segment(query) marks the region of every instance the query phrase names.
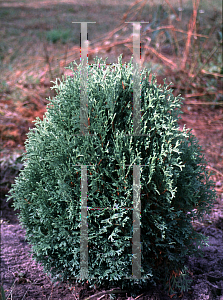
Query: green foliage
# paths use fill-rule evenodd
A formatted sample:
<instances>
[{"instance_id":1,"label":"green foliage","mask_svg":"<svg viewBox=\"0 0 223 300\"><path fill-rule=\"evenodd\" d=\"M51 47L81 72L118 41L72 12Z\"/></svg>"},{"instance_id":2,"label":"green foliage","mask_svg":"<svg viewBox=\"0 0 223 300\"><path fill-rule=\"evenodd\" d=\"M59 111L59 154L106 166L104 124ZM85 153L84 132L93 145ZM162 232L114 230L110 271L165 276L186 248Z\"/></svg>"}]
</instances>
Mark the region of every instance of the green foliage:
<instances>
[{"instance_id":1,"label":"green foliage","mask_svg":"<svg viewBox=\"0 0 223 300\"><path fill-rule=\"evenodd\" d=\"M210 211L215 195L205 164L205 160L201 152L201 148L189 130L180 131L177 122L180 114L181 98L173 96L172 91L166 84L158 87L154 77L149 82L149 73L145 68L141 73L141 136L133 136L133 111L132 107L133 97L133 67L131 63L123 65L121 55L117 64L112 66L101 66L104 62L97 58L94 66L88 66L88 114L90 124L88 128L91 135L80 135L80 87L81 83L80 64L74 71L74 65L68 67L73 71L73 75L56 82L54 87L57 91L57 96L50 100L43 121L37 118L35 126L28 134L25 153L23 159L25 167L20 173L11 190L8 199L13 198L15 209L20 209L19 217L21 224L26 230L26 236L32 247L33 257L44 266L44 270L56 280L72 282L72 277L83 284L87 279L91 285L119 286L132 292L132 296L137 292L137 288L160 282L171 292L186 290L188 285L187 271L185 265L185 255L202 255L201 248L207 240L204 235L196 233L191 224L192 217L196 217L202 220L202 216ZM141 279L132 279L132 209L133 197L133 164L140 164L141 208ZM88 278L80 279L80 258L81 166L76 165L87 165L88 193Z\"/></svg>"},{"instance_id":2,"label":"green foliage","mask_svg":"<svg viewBox=\"0 0 223 300\"><path fill-rule=\"evenodd\" d=\"M6 298L5 299L5 294L4 289L2 285L0 285L0 300L5 300Z\"/></svg>"},{"instance_id":3,"label":"green foliage","mask_svg":"<svg viewBox=\"0 0 223 300\"><path fill-rule=\"evenodd\" d=\"M4 80L0 82L0 92L3 93L9 91L9 86L5 80Z\"/></svg>"},{"instance_id":4,"label":"green foliage","mask_svg":"<svg viewBox=\"0 0 223 300\"><path fill-rule=\"evenodd\" d=\"M46 33L46 36L47 40L53 42L51 43L55 43L59 41L59 40L64 44L65 44L71 35L71 34L70 30L51 30Z\"/></svg>"}]
</instances>

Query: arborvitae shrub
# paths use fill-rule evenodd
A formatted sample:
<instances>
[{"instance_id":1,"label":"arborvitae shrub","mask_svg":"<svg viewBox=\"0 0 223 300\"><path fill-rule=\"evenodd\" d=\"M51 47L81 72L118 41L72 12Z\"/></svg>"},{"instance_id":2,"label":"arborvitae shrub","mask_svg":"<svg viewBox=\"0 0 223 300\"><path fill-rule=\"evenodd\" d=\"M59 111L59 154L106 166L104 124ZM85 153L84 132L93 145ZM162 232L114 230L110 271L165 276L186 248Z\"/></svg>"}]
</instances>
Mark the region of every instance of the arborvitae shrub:
<instances>
[{"instance_id":1,"label":"arborvitae shrub","mask_svg":"<svg viewBox=\"0 0 223 300\"><path fill-rule=\"evenodd\" d=\"M73 65L69 66L75 76L69 76L54 84L58 95L50 100L43 121L38 118L35 122L35 127L29 131L24 158L24 166L10 192L8 199L13 198L15 209L20 209L19 218L21 224L26 230L26 237L31 245L34 259L44 266L44 271L51 275L54 281L79 282L83 283L87 281L92 285L109 287L114 286L131 291L138 286L160 283L171 293L184 291L188 287L189 273L185 265L185 256L202 254L201 248L207 241L204 235L196 233L191 223L193 217L201 221L204 214L210 212L215 196L212 182L209 178L201 148L192 133L184 128L181 132L177 123L180 114L181 98L173 96L172 91L166 84L158 87L154 76L149 82L149 72L144 69L141 73L141 136L133 136L133 67L131 63L123 65L121 56L117 65L109 66L101 65L107 63L96 58L94 66L88 66L88 126L90 135L80 135L80 96L81 76L79 70L75 71ZM131 279L132 274L132 209L125 209L133 207L133 164L147 165L140 168L141 208L141 280ZM87 165L88 195L88 208L113 208L115 209L88 209L88 278L80 280L80 254L81 166L76 165Z\"/></svg>"}]
</instances>

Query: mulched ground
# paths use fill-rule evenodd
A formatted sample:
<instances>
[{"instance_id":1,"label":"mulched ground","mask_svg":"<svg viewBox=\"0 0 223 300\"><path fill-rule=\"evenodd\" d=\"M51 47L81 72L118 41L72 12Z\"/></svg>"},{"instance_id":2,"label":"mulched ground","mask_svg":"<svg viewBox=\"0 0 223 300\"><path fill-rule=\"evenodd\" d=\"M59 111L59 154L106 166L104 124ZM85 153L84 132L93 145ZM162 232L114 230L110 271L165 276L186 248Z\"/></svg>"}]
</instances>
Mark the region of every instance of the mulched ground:
<instances>
[{"instance_id":1,"label":"mulched ground","mask_svg":"<svg viewBox=\"0 0 223 300\"><path fill-rule=\"evenodd\" d=\"M70 290L66 283L59 286L54 286L51 282L49 277L43 272L43 268L32 260L29 254L31 247L25 240L25 230L21 227L13 209L10 207L10 203L2 199L2 210L3 214L1 218L3 221L1 225L1 280L7 296L12 295L9 299L20 300L25 299L29 300L40 299L62 299L86 299L90 296L98 294L102 289L91 290L87 287L75 286ZM192 290L175 299L190 300L223 300L223 204L223 199L218 198L213 211L213 216L207 216L207 220L214 216L215 220L211 225L206 224L195 227L197 231L203 233L209 237L209 241L210 247L204 247L204 258L198 258L188 257L188 266L193 275ZM160 292L160 286L154 288L150 287L142 296L134 298L140 300L144 299L163 300L171 298ZM109 299L109 295L105 292L91 299ZM134 299L122 294L120 294L117 299ZM216 219L216 211L218 211L218 219Z\"/></svg>"}]
</instances>

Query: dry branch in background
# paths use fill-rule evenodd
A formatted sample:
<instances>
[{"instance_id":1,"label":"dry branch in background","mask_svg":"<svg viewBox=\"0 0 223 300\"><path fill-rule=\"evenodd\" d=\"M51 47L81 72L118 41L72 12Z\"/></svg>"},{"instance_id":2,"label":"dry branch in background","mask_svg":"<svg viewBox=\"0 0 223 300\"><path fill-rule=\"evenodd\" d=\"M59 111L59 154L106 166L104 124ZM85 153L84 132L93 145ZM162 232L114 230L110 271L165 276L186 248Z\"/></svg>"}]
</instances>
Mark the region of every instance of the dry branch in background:
<instances>
[{"instance_id":1,"label":"dry branch in background","mask_svg":"<svg viewBox=\"0 0 223 300\"><path fill-rule=\"evenodd\" d=\"M197 12L199 5L200 0L198 0L195 2L196 0L193 0L193 14L189 22L188 29L188 33L186 45L182 61L181 68L183 71L185 68L186 62L188 57L191 43L191 39L193 31L196 30L196 24Z\"/></svg>"}]
</instances>

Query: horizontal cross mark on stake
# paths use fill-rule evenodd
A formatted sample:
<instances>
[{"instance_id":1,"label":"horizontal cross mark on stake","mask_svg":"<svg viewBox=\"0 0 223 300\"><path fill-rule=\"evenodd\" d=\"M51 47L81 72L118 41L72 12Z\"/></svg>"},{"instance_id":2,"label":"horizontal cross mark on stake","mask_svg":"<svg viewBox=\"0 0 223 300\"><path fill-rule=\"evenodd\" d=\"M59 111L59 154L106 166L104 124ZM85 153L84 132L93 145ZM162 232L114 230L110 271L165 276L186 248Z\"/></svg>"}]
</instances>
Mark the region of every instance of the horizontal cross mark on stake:
<instances>
[{"instance_id":1,"label":"horizontal cross mark on stake","mask_svg":"<svg viewBox=\"0 0 223 300\"><path fill-rule=\"evenodd\" d=\"M148 165L143 165L139 164L141 165L131 164L125 164L125 166L150 166ZM87 165L79 164L81 165L78 164L73 166L97 166L97 164L93 165L89 164L91 165Z\"/></svg>"},{"instance_id":2,"label":"horizontal cross mark on stake","mask_svg":"<svg viewBox=\"0 0 223 300\"><path fill-rule=\"evenodd\" d=\"M150 136L146 134L136 134L138 135L134 134L127 134L123 136ZM83 136L83 134L74 134L76 135L72 135L75 136ZM92 136L97 136L94 134L86 134Z\"/></svg>"},{"instance_id":3,"label":"horizontal cross mark on stake","mask_svg":"<svg viewBox=\"0 0 223 300\"><path fill-rule=\"evenodd\" d=\"M131 210L134 208L125 207L111 208L107 207L103 208L94 207L96 208L88 207L87 206L87 210L96 210L94 209L101 210L106 210L104 209L109 210L122 209L126 209ZM121 225L119 224L113 224L116 225Z\"/></svg>"}]
</instances>

